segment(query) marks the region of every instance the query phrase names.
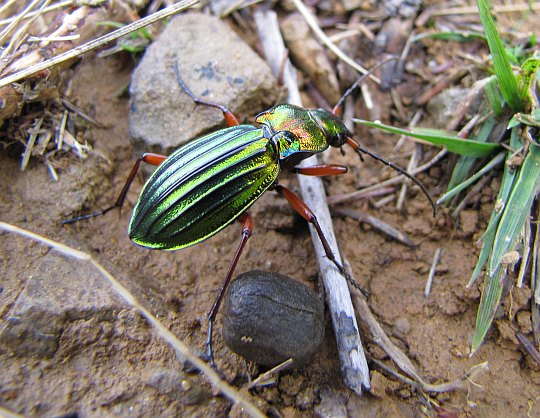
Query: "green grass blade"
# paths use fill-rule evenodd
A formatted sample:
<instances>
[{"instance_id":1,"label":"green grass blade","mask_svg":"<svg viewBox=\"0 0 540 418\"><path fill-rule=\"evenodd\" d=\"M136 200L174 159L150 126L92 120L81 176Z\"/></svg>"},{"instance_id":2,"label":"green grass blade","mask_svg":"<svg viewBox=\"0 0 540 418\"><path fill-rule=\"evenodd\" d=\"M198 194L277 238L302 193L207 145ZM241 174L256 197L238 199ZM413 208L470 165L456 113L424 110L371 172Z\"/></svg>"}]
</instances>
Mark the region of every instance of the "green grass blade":
<instances>
[{"instance_id":1,"label":"green grass blade","mask_svg":"<svg viewBox=\"0 0 540 418\"><path fill-rule=\"evenodd\" d=\"M493 210L486 230L482 239L482 246L478 260L467 287L471 287L481 272L489 257L493 248L493 244L500 219L503 213L503 209L507 206L508 200L518 174L516 170L510 169L508 165L505 165L500 187L497 198L494 210ZM522 145L518 129L512 129L509 145L511 149L519 149ZM507 156L510 157L513 152L508 152Z\"/></svg>"},{"instance_id":2,"label":"green grass blade","mask_svg":"<svg viewBox=\"0 0 540 418\"><path fill-rule=\"evenodd\" d=\"M496 78L492 78L486 85L484 89L487 98L491 108L495 115L501 115L503 108L503 97L499 88L498 83Z\"/></svg>"},{"instance_id":3,"label":"green grass blade","mask_svg":"<svg viewBox=\"0 0 540 418\"><path fill-rule=\"evenodd\" d=\"M491 229L487 229L482 238L482 247L478 258L477 263L474 269L468 284L467 283L467 288L470 288L474 283L482 271L485 265L488 260L491 253L492 247L495 238L496 228L501 215L495 216L497 212L494 211L490 220L490 226L492 221L495 227Z\"/></svg>"},{"instance_id":4,"label":"green grass blade","mask_svg":"<svg viewBox=\"0 0 540 418\"><path fill-rule=\"evenodd\" d=\"M477 158L466 156L460 156L453 170L451 178L447 186L447 193L465 181L469 175L474 166L478 160Z\"/></svg>"},{"instance_id":5,"label":"green grass blade","mask_svg":"<svg viewBox=\"0 0 540 418\"><path fill-rule=\"evenodd\" d=\"M505 273L500 267L493 276L486 274L479 307L477 314L475 329L471 349L473 355L482 343L491 325L502 295L503 285L502 281Z\"/></svg>"},{"instance_id":6,"label":"green grass blade","mask_svg":"<svg viewBox=\"0 0 540 418\"><path fill-rule=\"evenodd\" d=\"M408 130L394 127L377 122L373 122L357 119L352 119L355 123L359 123L363 125L380 129L393 133L412 137L423 140L436 145L441 145L447 148L451 152L458 154L479 158L488 156L501 147L497 144L489 143L484 143L477 141L468 139L464 139L441 130L424 128L416 128L412 130Z\"/></svg>"},{"instance_id":7,"label":"green grass blade","mask_svg":"<svg viewBox=\"0 0 540 418\"><path fill-rule=\"evenodd\" d=\"M492 170L505 159L506 152L500 152L490 161L483 167L468 179L464 181L446 193L437 200L436 204L438 205L451 198L472 184L478 180L487 173Z\"/></svg>"},{"instance_id":8,"label":"green grass blade","mask_svg":"<svg viewBox=\"0 0 540 418\"><path fill-rule=\"evenodd\" d=\"M522 101L529 103L532 101L530 94L530 90L531 84L540 66L540 59L532 57L526 60L522 65L517 77L517 82L519 91L519 95Z\"/></svg>"},{"instance_id":9,"label":"green grass blade","mask_svg":"<svg viewBox=\"0 0 540 418\"><path fill-rule=\"evenodd\" d=\"M538 128L540 128L540 109L535 109L529 114L518 113L513 116L508 125L508 129L520 126L520 124L531 126Z\"/></svg>"},{"instance_id":10,"label":"green grass blade","mask_svg":"<svg viewBox=\"0 0 540 418\"><path fill-rule=\"evenodd\" d=\"M500 265L502 257L508 252L513 250L524 224L528 219L534 199L540 188L540 147L532 142L529 147L529 151L522 165L518 178L510 196L508 203L501 218L494 244L489 267L488 274L493 275Z\"/></svg>"},{"instance_id":11,"label":"green grass blade","mask_svg":"<svg viewBox=\"0 0 540 418\"><path fill-rule=\"evenodd\" d=\"M466 179L478 159L467 156L460 156L453 170L451 178L447 187L447 191L451 190ZM487 142L493 129L496 125L495 117L490 116L483 124L475 140L482 142Z\"/></svg>"},{"instance_id":12,"label":"green grass blade","mask_svg":"<svg viewBox=\"0 0 540 418\"><path fill-rule=\"evenodd\" d=\"M524 105L519 95L517 82L512 70L509 60L493 19L490 14L488 6L485 0L478 0L478 7L481 21L485 31L488 43L493 59L494 70L503 96L510 107L513 111L524 111Z\"/></svg>"},{"instance_id":13,"label":"green grass blade","mask_svg":"<svg viewBox=\"0 0 540 418\"><path fill-rule=\"evenodd\" d=\"M413 39L413 42L419 41L425 39L431 39L451 41L458 42L470 42L478 40L486 41L486 36L482 33L471 31L449 31L447 32L442 32L424 33L416 35Z\"/></svg>"}]
</instances>

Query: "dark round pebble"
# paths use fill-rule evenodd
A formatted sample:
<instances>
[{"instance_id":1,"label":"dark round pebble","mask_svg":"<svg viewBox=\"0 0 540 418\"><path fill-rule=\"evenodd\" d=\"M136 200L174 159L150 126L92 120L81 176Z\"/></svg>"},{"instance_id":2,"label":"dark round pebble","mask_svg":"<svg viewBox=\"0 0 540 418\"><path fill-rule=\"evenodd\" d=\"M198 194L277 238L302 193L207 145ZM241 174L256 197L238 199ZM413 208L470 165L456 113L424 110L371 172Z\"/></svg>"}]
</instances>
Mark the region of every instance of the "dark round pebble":
<instances>
[{"instance_id":1,"label":"dark round pebble","mask_svg":"<svg viewBox=\"0 0 540 418\"><path fill-rule=\"evenodd\" d=\"M247 359L262 365L272 367L292 357L295 365L306 364L319 349L324 337L324 319L323 304L315 292L301 283L281 274L255 270L239 275L230 285L224 299L222 335L226 343L233 351Z\"/></svg>"}]
</instances>

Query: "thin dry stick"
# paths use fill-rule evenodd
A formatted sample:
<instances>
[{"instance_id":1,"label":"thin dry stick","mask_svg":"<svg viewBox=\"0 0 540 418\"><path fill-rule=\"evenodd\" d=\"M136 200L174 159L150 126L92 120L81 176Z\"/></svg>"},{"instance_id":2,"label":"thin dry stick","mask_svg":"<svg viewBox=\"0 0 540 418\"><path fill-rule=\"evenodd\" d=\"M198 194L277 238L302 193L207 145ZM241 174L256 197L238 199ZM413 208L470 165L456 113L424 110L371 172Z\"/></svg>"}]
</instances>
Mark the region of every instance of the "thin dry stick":
<instances>
[{"instance_id":1,"label":"thin dry stick","mask_svg":"<svg viewBox=\"0 0 540 418\"><path fill-rule=\"evenodd\" d=\"M368 70L359 65L343 52L340 48L335 45L321 29L312 13L308 10L301 0L292 0L295 6L304 18L313 31L319 38L336 56L362 74L367 74ZM370 73L369 77L378 84L380 84L380 79Z\"/></svg>"},{"instance_id":2,"label":"thin dry stick","mask_svg":"<svg viewBox=\"0 0 540 418\"><path fill-rule=\"evenodd\" d=\"M73 0L64 0L64 1L56 3L52 5L46 7L40 12L36 11L32 11L23 16L23 19L27 19L32 17L39 13L41 14L60 9L72 5L76 2ZM19 16L13 16L0 21L0 26L3 26L12 22L16 20L19 20ZM0 7L0 13L2 13L5 7ZM7 6L11 3L19 0L12 0L8 4L4 5Z\"/></svg>"},{"instance_id":3,"label":"thin dry stick","mask_svg":"<svg viewBox=\"0 0 540 418\"><path fill-rule=\"evenodd\" d=\"M434 254L434 255L426 283L424 293L426 297L428 297L430 293L434 276L436 271L436 267L439 261L441 249L437 248Z\"/></svg>"},{"instance_id":4,"label":"thin dry stick","mask_svg":"<svg viewBox=\"0 0 540 418\"><path fill-rule=\"evenodd\" d=\"M410 247L416 247L416 244L405 234L388 224L373 216L348 207L337 207L332 209L332 212L341 216L349 217L358 221L368 224L378 231L385 234L403 244Z\"/></svg>"},{"instance_id":5,"label":"thin dry stick","mask_svg":"<svg viewBox=\"0 0 540 418\"><path fill-rule=\"evenodd\" d=\"M294 359L290 358L285 361L266 372L260 375L254 380L247 385L247 389L252 389L256 387L267 385L269 380L273 377L278 373L286 369L294 363Z\"/></svg>"},{"instance_id":6,"label":"thin dry stick","mask_svg":"<svg viewBox=\"0 0 540 418\"><path fill-rule=\"evenodd\" d=\"M4 28L0 34L0 44L2 44L4 40L4 39L16 26L24 17L26 15L33 9L35 5L41 1L42 0L35 0L29 4L19 15L17 15L15 20L5 28Z\"/></svg>"},{"instance_id":7,"label":"thin dry stick","mask_svg":"<svg viewBox=\"0 0 540 418\"><path fill-rule=\"evenodd\" d=\"M310 226L313 244L315 248L320 272L324 283L329 308L333 322L341 365L342 376L347 387L361 395L362 387L369 390L370 386L369 370L361 342L351 297L347 284L332 262L327 258L319 238L315 230ZM309 176L299 176L299 181L304 201L316 215L322 230L327 239L333 253L337 260L341 259L333 230L331 218L326 200L324 187L320 178ZM279 30L276 14L272 11L262 12L258 11L255 15L255 20L265 53L272 69L276 73L284 53L285 48ZM295 74L292 70L292 66L288 60L284 72L284 78L289 94L289 103L301 105ZM303 161L304 166L316 165L318 161L316 157L312 157Z\"/></svg>"},{"instance_id":8,"label":"thin dry stick","mask_svg":"<svg viewBox=\"0 0 540 418\"><path fill-rule=\"evenodd\" d=\"M44 8L48 5L51 0L47 0L42 3L41 7L37 10L33 17L23 24L11 38L8 45L4 49L0 55L0 58L4 59L9 56L12 50L16 51L24 41L28 35L27 32L28 28L43 12Z\"/></svg>"},{"instance_id":9,"label":"thin dry stick","mask_svg":"<svg viewBox=\"0 0 540 418\"><path fill-rule=\"evenodd\" d=\"M391 375L414 387L422 390L426 392L443 393L458 389L464 386L465 382L471 381L481 372L488 369L488 363L486 362L473 366L465 375L453 381L447 382L440 384L432 384L425 382L416 382L396 372L377 359L371 359L375 364Z\"/></svg>"},{"instance_id":10,"label":"thin dry stick","mask_svg":"<svg viewBox=\"0 0 540 418\"><path fill-rule=\"evenodd\" d=\"M61 150L63 146L64 138L66 130L66 126L69 113L67 109L65 110L64 110L62 119L58 130L57 143L57 150Z\"/></svg>"},{"instance_id":11,"label":"thin dry stick","mask_svg":"<svg viewBox=\"0 0 540 418\"><path fill-rule=\"evenodd\" d=\"M74 41L80 38L80 34L74 34L76 35L54 36L46 36L42 37L36 36L31 36L27 39L27 43L48 42L46 43L55 42Z\"/></svg>"},{"instance_id":12,"label":"thin dry stick","mask_svg":"<svg viewBox=\"0 0 540 418\"><path fill-rule=\"evenodd\" d=\"M47 69L53 66L79 56L101 46L158 21L188 8L198 3L200 0L182 0L162 10L123 27L72 49L42 62L33 65L4 78L0 79L0 88L14 82L18 82L26 77Z\"/></svg>"},{"instance_id":13,"label":"thin dry stick","mask_svg":"<svg viewBox=\"0 0 540 418\"><path fill-rule=\"evenodd\" d=\"M102 129L105 127L102 125L95 119L90 116L82 109L69 101L68 101L65 97L61 99L62 103L70 112L74 113L79 117L83 119L87 122L93 125L98 128Z\"/></svg>"},{"instance_id":14,"label":"thin dry stick","mask_svg":"<svg viewBox=\"0 0 540 418\"><path fill-rule=\"evenodd\" d=\"M377 190L367 192L356 196L356 200L371 199L375 197L377 197L387 195L394 192L395 188L391 187L387 187L385 188L381 188ZM329 195L327 198L328 203L331 205L334 203L334 197L337 196L339 200L339 195Z\"/></svg>"},{"instance_id":15,"label":"thin dry stick","mask_svg":"<svg viewBox=\"0 0 540 418\"><path fill-rule=\"evenodd\" d=\"M24 416L17 413L11 411L1 406L0 407L0 417L5 418L24 418Z\"/></svg>"},{"instance_id":16,"label":"thin dry stick","mask_svg":"<svg viewBox=\"0 0 540 418\"><path fill-rule=\"evenodd\" d=\"M0 13L2 13L8 9L10 7L18 0L9 0L5 2L3 3L5 4L0 5Z\"/></svg>"},{"instance_id":17,"label":"thin dry stick","mask_svg":"<svg viewBox=\"0 0 540 418\"><path fill-rule=\"evenodd\" d=\"M534 345L534 344L529 341L526 336L520 333L521 332L516 332L516 337L523 347L531 356L537 363L539 366L540 364L540 354Z\"/></svg>"},{"instance_id":18,"label":"thin dry stick","mask_svg":"<svg viewBox=\"0 0 540 418\"><path fill-rule=\"evenodd\" d=\"M389 195L373 203L374 208L379 209L386 206L387 205L391 202L395 200L395 195L391 194L393 195Z\"/></svg>"},{"instance_id":19,"label":"thin dry stick","mask_svg":"<svg viewBox=\"0 0 540 418\"><path fill-rule=\"evenodd\" d=\"M101 265L90 255L88 254L29 231L10 224L6 223L0 221L0 229L17 234L36 241L46 245L66 256L90 263L106 278L114 290L130 305L153 326L156 333L172 347L178 355L188 360L208 378L212 385L232 401L242 407L246 413L253 417L264 417L264 415L253 405L242 397L237 390L221 379L217 373L207 364L198 357L166 327L150 312L139 303L134 296Z\"/></svg>"},{"instance_id":20,"label":"thin dry stick","mask_svg":"<svg viewBox=\"0 0 540 418\"><path fill-rule=\"evenodd\" d=\"M43 116L37 119L34 125L29 131L29 138L26 144L26 147L22 158L20 170L24 171L29 161L35 142L37 138L43 121Z\"/></svg>"},{"instance_id":21,"label":"thin dry stick","mask_svg":"<svg viewBox=\"0 0 540 418\"><path fill-rule=\"evenodd\" d=\"M516 287L522 288L523 284L524 277L526 273L528 265L528 261L530 256L531 227L530 222L525 222L523 227L522 238L522 247L521 251L522 257L518 274L516 281Z\"/></svg>"},{"instance_id":22,"label":"thin dry stick","mask_svg":"<svg viewBox=\"0 0 540 418\"><path fill-rule=\"evenodd\" d=\"M415 142L413 152L409 161L406 171L409 173L415 169L418 165L420 159L421 151L421 145ZM404 203L407 196L408 187L408 183L406 181L402 186L397 200L396 207L401 212Z\"/></svg>"}]
</instances>

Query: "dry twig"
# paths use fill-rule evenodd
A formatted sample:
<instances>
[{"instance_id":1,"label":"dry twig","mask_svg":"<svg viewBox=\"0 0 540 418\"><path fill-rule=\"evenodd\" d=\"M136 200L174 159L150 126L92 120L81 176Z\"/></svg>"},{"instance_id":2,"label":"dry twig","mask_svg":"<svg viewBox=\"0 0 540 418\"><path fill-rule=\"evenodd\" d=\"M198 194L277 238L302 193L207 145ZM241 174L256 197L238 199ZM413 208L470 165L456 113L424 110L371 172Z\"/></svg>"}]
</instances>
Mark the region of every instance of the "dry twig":
<instances>
[{"instance_id":1,"label":"dry twig","mask_svg":"<svg viewBox=\"0 0 540 418\"><path fill-rule=\"evenodd\" d=\"M294 359L290 358L285 361L264 373L260 375L254 380L247 385L247 389L253 389L257 387L266 386L275 382L273 380L276 374L290 367L294 363Z\"/></svg>"},{"instance_id":2,"label":"dry twig","mask_svg":"<svg viewBox=\"0 0 540 418\"><path fill-rule=\"evenodd\" d=\"M403 244L410 247L415 247L416 245L407 235L377 218L370 215L351 208L332 208L332 212L333 212L341 216L346 216L359 221L369 224L375 229L385 234Z\"/></svg>"},{"instance_id":3,"label":"dry twig","mask_svg":"<svg viewBox=\"0 0 540 418\"><path fill-rule=\"evenodd\" d=\"M430 268L427 281L426 282L424 293L425 296L428 297L430 293L434 276L436 272L436 267L439 261L441 251L440 248L437 248L434 254L431 267Z\"/></svg>"}]
</instances>

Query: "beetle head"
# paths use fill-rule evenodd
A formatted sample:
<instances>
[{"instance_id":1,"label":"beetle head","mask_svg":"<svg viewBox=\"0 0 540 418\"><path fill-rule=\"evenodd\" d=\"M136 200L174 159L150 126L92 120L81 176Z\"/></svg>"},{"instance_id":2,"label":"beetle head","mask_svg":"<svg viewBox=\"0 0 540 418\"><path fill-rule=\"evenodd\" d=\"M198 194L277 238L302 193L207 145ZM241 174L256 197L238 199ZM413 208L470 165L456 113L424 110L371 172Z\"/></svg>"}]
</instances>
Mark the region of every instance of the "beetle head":
<instances>
[{"instance_id":1,"label":"beetle head","mask_svg":"<svg viewBox=\"0 0 540 418\"><path fill-rule=\"evenodd\" d=\"M341 147L346 141L346 137L352 137L352 135L342 120L330 111L323 109L311 110L313 118L324 134L327 139L329 145L333 147Z\"/></svg>"}]
</instances>

